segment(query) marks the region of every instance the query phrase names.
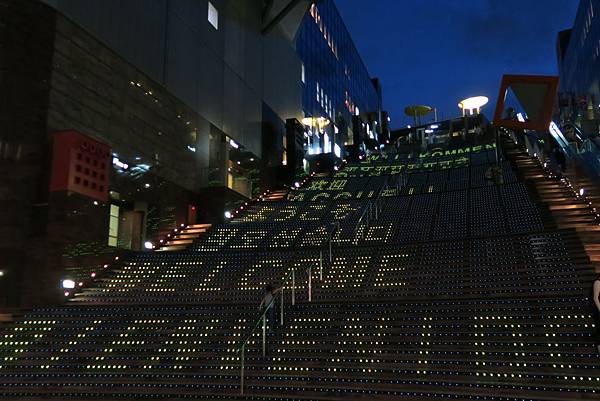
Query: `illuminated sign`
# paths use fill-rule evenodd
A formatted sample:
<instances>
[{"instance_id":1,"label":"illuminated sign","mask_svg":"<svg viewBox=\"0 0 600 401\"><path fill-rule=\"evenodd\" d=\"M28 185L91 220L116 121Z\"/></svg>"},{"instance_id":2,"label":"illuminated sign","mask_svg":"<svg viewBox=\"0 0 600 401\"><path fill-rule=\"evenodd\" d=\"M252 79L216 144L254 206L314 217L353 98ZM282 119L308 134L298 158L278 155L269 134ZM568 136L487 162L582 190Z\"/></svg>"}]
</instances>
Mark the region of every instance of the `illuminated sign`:
<instances>
[{"instance_id":1,"label":"illuminated sign","mask_svg":"<svg viewBox=\"0 0 600 401\"><path fill-rule=\"evenodd\" d=\"M121 161L118 157L114 156L113 157L112 162L114 166L115 166L124 170L126 170L130 167L129 166L128 164Z\"/></svg>"}]
</instances>

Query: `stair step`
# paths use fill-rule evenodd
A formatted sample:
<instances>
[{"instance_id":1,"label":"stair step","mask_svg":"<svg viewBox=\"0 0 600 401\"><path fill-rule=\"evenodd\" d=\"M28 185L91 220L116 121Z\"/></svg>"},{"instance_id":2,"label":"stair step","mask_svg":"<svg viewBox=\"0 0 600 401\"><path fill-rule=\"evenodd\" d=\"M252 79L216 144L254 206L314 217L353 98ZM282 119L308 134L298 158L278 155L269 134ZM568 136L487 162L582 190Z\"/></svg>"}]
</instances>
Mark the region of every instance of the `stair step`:
<instances>
[{"instance_id":1,"label":"stair step","mask_svg":"<svg viewBox=\"0 0 600 401\"><path fill-rule=\"evenodd\" d=\"M188 245L193 243L194 241L190 239L182 239L180 240L173 240L167 241L166 246L177 245Z\"/></svg>"},{"instance_id":2,"label":"stair step","mask_svg":"<svg viewBox=\"0 0 600 401\"><path fill-rule=\"evenodd\" d=\"M195 224L187 226L188 229L205 228L207 229L211 227L212 225L213 224L204 223L202 224Z\"/></svg>"},{"instance_id":3,"label":"stair step","mask_svg":"<svg viewBox=\"0 0 600 401\"><path fill-rule=\"evenodd\" d=\"M171 246L166 246L156 250L157 252L172 251L176 251L188 249L187 248L186 246L178 245L173 245Z\"/></svg>"},{"instance_id":4,"label":"stair step","mask_svg":"<svg viewBox=\"0 0 600 401\"><path fill-rule=\"evenodd\" d=\"M559 205L550 205L548 206L551 211L558 210L565 210L582 209L586 209L590 206L586 204L563 204Z\"/></svg>"},{"instance_id":5,"label":"stair step","mask_svg":"<svg viewBox=\"0 0 600 401\"><path fill-rule=\"evenodd\" d=\"M183 234L199 234L207 232L208 229L206 228L196 228L192 229L185 229L180 232Z\"/></svg>"},{"instance_id":6,"label":"stair step","mask_svg":"<svg viewBox=\"0 0 600 401\"><path fill-rule=\"evenodd\" d=\"M185 239L198 239L201 233L192 233L190 234L184 234L178 235L173 238L174 240Z\"/></svg>"}]
</instances>

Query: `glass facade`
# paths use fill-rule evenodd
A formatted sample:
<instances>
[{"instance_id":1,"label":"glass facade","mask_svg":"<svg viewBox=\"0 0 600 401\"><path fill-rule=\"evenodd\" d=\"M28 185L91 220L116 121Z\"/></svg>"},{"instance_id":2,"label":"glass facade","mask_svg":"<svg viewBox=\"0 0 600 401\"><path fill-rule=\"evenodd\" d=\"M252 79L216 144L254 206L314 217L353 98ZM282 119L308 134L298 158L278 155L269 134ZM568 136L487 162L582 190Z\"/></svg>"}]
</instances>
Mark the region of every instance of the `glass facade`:
<instances>
[{"instance_id":1,"label":"glass facade","mask_svg":"<svg viewBox=\"0 0 600 401\"><path fill-rule=\"evenodd\" d=\"M331 143L343 145L348 140L346 127L352 127L353 116L364 116L368 113L376 113L379 117L381 109L381 95L371 79L333 0L325 0L312 5L303 20L297 38L296 47L303 64L303 110L306 117L324 118L333 123L327 125L319 139L314 146L309 146L308 153L321 153L336 148Z\"/></svg>"},{"instance_id":2,"label":"glass facade","mask_svg":"<svg viewBox=\"0 0 600 401\"><path fill-rule=\"evenodd\" d=\"M597 107L600 103L600 0L581 0L574 25L572 30L559 33L557 47L561 82L560 89L564 103L569 103L581 112L587 111L591 118L600 111Z\"/></svg>"}]
</instances>

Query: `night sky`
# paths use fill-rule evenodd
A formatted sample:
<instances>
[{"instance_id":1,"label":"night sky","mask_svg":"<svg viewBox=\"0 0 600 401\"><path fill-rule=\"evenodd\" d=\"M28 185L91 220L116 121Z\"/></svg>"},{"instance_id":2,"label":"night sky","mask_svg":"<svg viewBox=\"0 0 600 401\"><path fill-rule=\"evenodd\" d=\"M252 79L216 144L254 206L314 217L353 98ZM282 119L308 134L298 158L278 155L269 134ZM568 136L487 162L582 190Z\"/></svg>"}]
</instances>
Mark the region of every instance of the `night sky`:
<instances>
[{"instance_id":1,"label":"night sky","mask_svg":"<svg viewBox=\"0 0 600 401\"><path fill-rule=\"evenodd\" d=\"M384 92L384 107L390 112L393 129L413 122L402 112L407 104L425 104L437 108L440 115L446 118L461 115L456 103L465 98L477 95L489 96L490 102L482 111L491 119L495 105L502 73L558 75L555 48L557 32L572 27L579 0L369 0L334 0L371 75L381 79Z\"/></svg>"}]
</instances>

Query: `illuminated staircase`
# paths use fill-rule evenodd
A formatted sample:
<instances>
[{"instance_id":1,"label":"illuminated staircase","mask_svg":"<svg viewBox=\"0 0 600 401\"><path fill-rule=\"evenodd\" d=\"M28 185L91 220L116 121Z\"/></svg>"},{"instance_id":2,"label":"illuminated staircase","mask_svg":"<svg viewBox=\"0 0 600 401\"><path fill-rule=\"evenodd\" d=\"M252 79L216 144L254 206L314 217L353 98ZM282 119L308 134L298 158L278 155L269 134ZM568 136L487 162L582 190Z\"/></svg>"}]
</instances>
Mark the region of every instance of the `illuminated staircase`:
<instances>
[{"instance_id":1,"label":"illuminated staircase","mask_svg":"<svg viewBox=\"0 0 600 401\"><path fill-rule=\"evenodd\" d=\"M309 184L267 202L256 201L232 220L203 232L182 232L181 236L203 234L197 238L175 237L177 252L142 252L124 261L113 273L70 299L67 305L33 310L5 328L0 343L0 398L39 400L159 399L292 401L297 400L480 400L497 401L542 400L600 400L600 361L591 338L592 328L587 297L593 269L581 243L582 227L591 226L580 202L542 176L528 160L513 153L518 172L506 161L502 166L504 184L492 185L483 176L494 159L494 149L476 148L439 159L372 161L347 166L332 177L315 177ZM294 270L295 306L291 305L291 284L284 287L285 317L278 334L266 338L266 356L262 357L258 306L265 284L282 282ZM359 224L391 177L409 169L404 185L385 191L377 218L363 226ZM250 335L245 353L244 392L241 396L240 345ZM573 213L584 220L574 223L553 218L557 211ZM327 242L330 227L341 227L330 250ZM578 207L552 209L569 201ZM312 300L308 302L309 276Z\"/></svg>"},{"instance_id":2,"label":"illuminated staircase","mask_svg":"<svg viewBox=\"0 0 600 401\"><path fill-rule=\"evenodd\" d=\"M505 139L504 143L507 155L517 166L524 179L528 181L538 199L548 210L557 227L563 229L575 229L588 257L594 264L596 272L600 272L600 210L596 209L598 202L598 190L595 184L589 180L583 179L577 180L577 184L573 185L568 178L561 179L550 177L551 173L543 167L537 159L528 155L523 149L516 147L513 142Z\"/></svg>"},{"instance_id":3,"label":"illuminated staircase","mask_svg":"<svg viewBox=\"0 0 600 401\"><path fill-rule=\"evenodd\" d=\"M285 199L289 191L285 190L276 190L271 192L270 192L265 196L265 200L270 201L279 201Z\"/></svg>"},{"instance_id":4,"label":"illuminated staircase","mask_svg":"<svg viewBox=\"0 0 600 401\"><path fill-rule=\"evenodd\" d=\"M161 243L157 251L178 251L186 249L208 231L212 225L210 224L193 224L179 230L165 241Z\"/></svg>"}]
</instances>

